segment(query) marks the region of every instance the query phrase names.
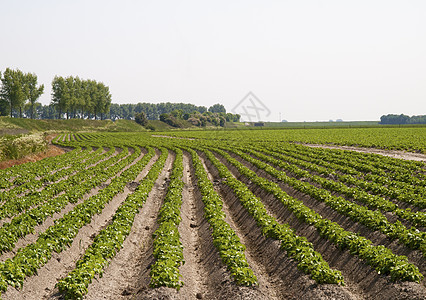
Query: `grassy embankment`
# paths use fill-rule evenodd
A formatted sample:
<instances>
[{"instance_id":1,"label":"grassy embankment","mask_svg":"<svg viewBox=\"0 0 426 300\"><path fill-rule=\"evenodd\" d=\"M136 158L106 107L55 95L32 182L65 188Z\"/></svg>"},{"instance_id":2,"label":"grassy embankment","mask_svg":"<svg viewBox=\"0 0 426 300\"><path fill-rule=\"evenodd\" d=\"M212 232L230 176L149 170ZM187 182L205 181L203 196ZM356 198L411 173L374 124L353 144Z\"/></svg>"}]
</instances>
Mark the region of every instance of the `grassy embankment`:
<instances>
[{"instance_id":1,"label":"grassy embankment","mask_svg":"<svg viewBox=\"0 0 426 300\"><path fill-rule=\"evenodd\" d=\"M47 143L46 138L48 134L63 132L82 132L97 131L120 132L135 132L146 131L146 129L133 121L127 120L119 120L115 122L108 120L86 120L80 119L58 120L38 120L4 117L0 117L0 161L12 159L18 159L30 154L41 152L47 150Z\"/></svg>"}]
</instances>

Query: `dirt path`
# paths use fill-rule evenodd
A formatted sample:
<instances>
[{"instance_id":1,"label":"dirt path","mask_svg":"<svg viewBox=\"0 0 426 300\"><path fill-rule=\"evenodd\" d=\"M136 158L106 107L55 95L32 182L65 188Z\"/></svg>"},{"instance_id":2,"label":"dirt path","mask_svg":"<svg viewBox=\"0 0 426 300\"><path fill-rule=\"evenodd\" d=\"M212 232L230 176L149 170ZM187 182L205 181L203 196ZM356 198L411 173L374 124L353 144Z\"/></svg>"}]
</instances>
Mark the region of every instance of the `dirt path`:
<instances>
[{"instance_id":1,"label":"dirt path","mask_svg":"<svg viewBox=\"0 0 426 300\"><path fill-rule=\"evenodd\" d=\"M140 212L136 216L130 233L123 244L123 248L118 253L105 270L102 278L95 279L89 287L87 299L131 299L142 290L146 289L149 284L149 266L153 263L152 248L152 235L157 227L157 216L165 194L167 182L173 162L173 157L169 154L164 167Z\"/></svg>"},{"instance_id":2,"label":"dirt path","mask_svg":"<svg viewBox=\"0 0 426 300\"><path fill-rule=\"evenodd\" d=\"M426 162L426 154L416 153L403 151L393 150L387 150L372 148L359 147L347 146L329 145L311 144L303 144L301 145L317 148L335 149L355 151L357 152L377 154L394 158L402 159L407 160L421 161Z\"/></svg>"}]
</instances>

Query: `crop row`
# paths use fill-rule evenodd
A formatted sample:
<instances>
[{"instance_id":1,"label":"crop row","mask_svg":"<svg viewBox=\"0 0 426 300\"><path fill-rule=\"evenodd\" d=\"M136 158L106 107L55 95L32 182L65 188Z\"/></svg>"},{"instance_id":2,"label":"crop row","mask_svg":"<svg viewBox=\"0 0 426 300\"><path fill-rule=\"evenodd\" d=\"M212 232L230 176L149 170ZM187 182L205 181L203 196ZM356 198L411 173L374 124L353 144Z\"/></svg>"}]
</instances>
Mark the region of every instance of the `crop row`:
<instances>
[{"instance_id":1,"label":"crop row","mask_svg":"<svg viewBox=\"0 0 426 300\"><path fill-rule=\"evenodd\" d=\"M426 195L426 190L424 186L420 185L413 185L403 182L398 182L382 175L366 174L348 167L345 160L334 163L326 162L326 155L322 155L321 158L310 158L309 156L303 155L297 153L287 152L283 155L283 150L275 147L267 147L268 154L272 155L281 160L289 163L298 165L316 172L322 175L335 178L352 186L361 188L376 195L380 195L398 201L409 203L417 207L422 208L426 207L426 202L424 198Z\"/></svg>"},{"instance_id":2,"label":"crop row","mask_svg":"<svg viewBox=\"0 0 426 300\"><path fill-rule=\"evenodd\" d=\"M304 237L297 236L288 224L280 224L276 219L269 215L261 200L254 195L245 184L235 178L229 170L208 150L203 150L207 157L218 170L221 177L226 180L222 181L232 189L244 207L255 220L257 224L262 230L263 234L267 237L275 239L281 242L281 249L285 250L288 256L294 259L298 262L298 268L311 276L317 283L325 283L344 284L343 276L340 271L331 269L328 264L319 253L314 250L312 244Z\"/></svg>"},{"instance_id":3,"label":"crop row","mask_svg":"<svg viewBox=\"0 0 426 300\"><path fill-rule=\"evenodd\" d=\"M311 163L303 162L289 158L283 155L263 149L259 149L264 153L252 150L249 150L248 152L265 160L290 172L298 179L309 179L313 182L330 191L338 193L359 202L367 205L371 208L379 209L383 211L395 213L398 216L409 221L415 226L426 226L426 214L423 212L412 212L411 209L400 209L396 203L379 196L370 194L361 188L366 186L371 188L380 189L380 185L374 183L356 179L349 175L334 175L341 181L335 181L316 175L310 174L306 169L313 171L320 174L329 174L332 170L321 167ZM426 206L426 202L419 196L419 200L411 200L419 205L422 203ZM342 182L350 182L351 186L344 185ZM277 159L264 155L263 153L271 155ZM305 170L300 169L296 166L302 166Z\"/></svg>"},{"instance_id":4,"label":"crop row","mask_svg":"<svg viewBox=\"0 0 426 300\"><path fill-rule=\"evenodd\" d=\"M24 196L19 197L15 196L8 199L0 208L0 219L7 217L12 217L19 213L23 212L29 208L44 202L53 197L58 195L62 192L65 191L76 184L84 180L88 180L95 175L99 168L99 166L94 166L90 168L86 169L86 166L97 163L104 158L99 155L92 159L81 164L78 164L68 171L75 174L68 177L68 178L49 185L40 191L36 189L31 190ZM125 153L121 155L116 155L115 160L123 158L122 157ZM106 155L110 155L114 153L113 149Z\"/></svg>"},{"instance_id":5,"label":"crop row","mask_svg":"<svg viewBox=\"0 0 426 300\"><path fill-rule=\"evenodd\" d=\"M273 195L278 199L300 220L314 226L318 230L319 234L337 245L342 249L348 249L350 253L355 254L372 266L381 274L389 274L392 280L411 281L420 282L423 278L423 276L415 265L409 263L407 257L393 254L391 250L383 246L374 246L371 241L359 235L344 229L339 225L323 217L311 209L305 206L303 202L291 197L280 188L279 185L264 178L260 177L226 152L218 149L214 150L221 155L231 164L237 168L239 172L261 188ZM258 167L266 171L278 172L278 176L283 173L264 163L259 162ZM240 152L236 151L235 152L254 164L254 160ZM303 182L295 179L295 183L303 186ZM320 196L323 190L318 190ZM333 204L332 200L329 204ZM331 200L333 198L326 198Z\"/></svg>"},{"instance_id":6,"label":"crop row","mask_svg":"<svg viewBox=\"0 0 426 300\"><path fill-rule=\"evenodd\" d=\"M58 220L43 233L41 233L36 241L18 250L17 254L12 258L0 263L0 291L5 291L8 285L15 287L22 287L23 282L26 277L36 274L38 269L49 261L53 252L60 252L70 245L77 234L80 228L89 223L94 215L101 213L106 204L117 194L123 191L126 184L135 179L143 167L137 163L122 172L120 176L114 178L108 186L101 190L95 195L87 199L83 202L77 205L68 213ZM134 154L141 153L137 146Z\"/></svg>"},{"instance_id":7,"label":"crop row","mask_svg":"<svg viewBox=\"0 0 426 300\"><path fill-rule=\"evenodd\" d=\"M302 178L310 178L326 187L332 186L326 180L318 176L311 176L307 171L301 171L296 166L285 163L255 151L249 151L260 158L283 168L290 169L299 179L290 177L262 161L257 160L249 155L237 150L231 150L245 159L273 176L283 182L291 186L295 189L308 195L317 200L325 203L325 204L341 214L347 216L353 220L362 224L371 229L380 231L392 239L399 239L400 242L412 249L418 249L426 254L426 233L420 231L414 227L407 229L399 220L394 223L389 222L385 216L378 211L369 210L368 208L334 195L325 189L319 188L307 182L298 180ZM354 193L352 197L360 201L366 201L371 198L356 197ZM335 190L341 191L341 189L335 188ZM337 182L335 185L339 186Z\"/></svg>"},{"instance_id":8,"label":"crop row","mask_svg":"<svg viewBox=\"0 0 426 300\"><path fill-rule=\"evenodd\" d=\"M153 255L155 259L150 271L151 278L150 287L157 287L164 286L179 289L183 286L183 282L180 278L179 268L184 262L183 249L178 228L181 221L180 213L182 202L182 193L184 184L182 180L183 172L183 164L182 151L179 149L172 149L176 153L170 178L168 189L162 205L160 209L157 222L158 226L153 235L154 239L153 244Z\"/></svg>"},{"instance_id":9,"label":"crop row","mask_svg":"<svg viewBox=\"0 0 426 300\"><path fill-rule=\"evenodd\" d=\"M145 202L149 193L152 189L157 178L164 166L165 161L167 157L167 150L163 149L159 158L153 165L148 173L139 184L134 193L129 194L114 214L112 221L107 227L98 233L93 242L77 262L75 268L65 277L58 281L57 286L61 293L63 293L66 299L81 299L87 293L89 285L96 275L102 276L104 269L121 248L124 241L130 232L136 215ZM151 147L149 152L138 164L138 170L144 167L154 155L154 151Z\"/></svg>"},{"instance_id":10,"label":"crop row","mask_svg":"<svg viewBox=\"0 0 426 300\"><path fill-rule=\"evenodd\" d=\"M50 172L43 174L43 172L39 172L39 170L43 170L44 164L40 163L32 170L37 174L41 174L38 176L24 176L16 177L14 181L15 186L7 191L3 192L0 197L1 201L8 201L17 198L21 198L27 194L36 192L36 191L44 186L49 185L62 179L87 167L92 164L95 164L106 157L111 156L114 152L113 150L102 154L102 149L100 148L94 152L90 152L90 157L86 156L87 155L71 160L63 159L66 163L66 167L60 164L58 164L55 172ZM25 183L16 183L16 181L20 181L25 180Z\"/></svg>"},{"instance_id":11,"label":"crop row","mask_svg":"<svg viewBox=\"0 0 426 300\"><path fill-rule=\"evenodd\" d=\"M422 162L414 161L406 161L388 157L382 155L374 154L361 153L353 151L348 151L333 149L320 149L297 145L291 147L280 144L280 149L286 149L286 151L294 152L312 157L318 157L322 160L345 166L363 174L369 174L381 176L389 179L395 182L403 182L415 185L426 179L424 165ZM278 149L275 145L274 149ZM293 147L293 151L289 150Z\"/></svg>"},{"instance_id":12,"label":"crop row","mask_svg":"<svg viewBox=\"0 0 426 300\"><path fill-rule=\"evenodd\" d=\"M21 185L37 177L43 176L57 170L58 168L71 164L73 160L83 158L91 152L91 150L82 151L81 148L77 148L72 151L60 156L50 157L38 162L31 162L24 164L14 166L0 171L0 189L5 189L13 187L15 185Z\"/></svg>"},{"instance_id":13,"label":"crop row","mask_svg":"<svg viewBox=\"0 0 426 300\"><path fill-rule=\"evenodd\" d=\"M244 252L246 248L240 241L235 232L225 220L225 214L222 209L223 205L222 199L214 189L212 182L208 178L207 172L197 154L193 149L184 148L191 153L192 161L192 165L197 181L197 185L200 192L205 211L204 215L212 230L213 243L218 251L223 263L228 269L237 283L241 285L251 286L257 284L257 279L248 263Z\"/></svg>"},{"instance_id":14,"label":"crop row","mask_svg":"<svg viewBox=\"0 0 426 300\"><path fill-rule=\"evenodd\" d=\"M69 203L75 203L93 188L113 177L122 169L136 158L137 154L130 156L126 159L122 160L118 165L113 163L123 158L116 156L94 167L91 171L96 176L87 176L77 175L80 180L78 185L73 180L69 185L66 193L54 198L49 198L45 203L26 212L14 218L8 223L4 223L0 229L0 253L12 250L17 240L33 232L35 226L42 224L47 217L59 212ZM125 156L127 152L127 148L120 153Z\"/></svg>"}]
</instances>

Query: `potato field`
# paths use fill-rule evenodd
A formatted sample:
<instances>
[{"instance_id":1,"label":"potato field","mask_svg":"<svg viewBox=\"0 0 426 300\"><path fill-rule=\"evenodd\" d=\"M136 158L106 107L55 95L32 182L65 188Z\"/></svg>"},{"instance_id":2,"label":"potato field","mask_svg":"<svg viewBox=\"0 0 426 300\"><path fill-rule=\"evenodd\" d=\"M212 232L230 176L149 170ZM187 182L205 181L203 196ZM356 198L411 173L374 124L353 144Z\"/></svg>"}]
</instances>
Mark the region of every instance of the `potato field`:
<instances>
[{"instance_id":1,"label":"potato field","mask_svg":"<svg viewBox=\"0 0 426 300\"><path fill-rule=\"evenodd\" d=\"M351 144L351 130L331 136L332 131L296 130L182 131L159 134L143 133L70 133L57 135L52 143L66 150L65 154L0 170L0 283L1 299L426 299L426 140L424 128L414 128L402 138L392 138L392 131L371 128L371 133L354 134ZM324 144L373 147L385 154L390 150L408 150L416 159L402 159L378 154L326 148Z\"/></svg>"}]
</instances>

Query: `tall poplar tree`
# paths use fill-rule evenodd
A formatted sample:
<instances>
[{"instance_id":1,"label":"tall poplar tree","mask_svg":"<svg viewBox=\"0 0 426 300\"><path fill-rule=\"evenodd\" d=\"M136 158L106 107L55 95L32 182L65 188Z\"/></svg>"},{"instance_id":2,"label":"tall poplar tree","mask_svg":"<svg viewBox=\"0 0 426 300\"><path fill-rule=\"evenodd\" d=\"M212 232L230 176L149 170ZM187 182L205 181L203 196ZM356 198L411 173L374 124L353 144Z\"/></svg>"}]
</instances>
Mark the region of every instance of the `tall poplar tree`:
<instances>
[{"instance_id":1,"label":"tall poplar tree","mask_svg":"<svg viewBox=\"0 0 426 300\"><path fill-rule=\"evenodd\" d=\"M25 75L26 93L27 91L28 101L29 101L28 105L30 109L30 118L33 119L36 111L37 106L41 104L37 102L39 97L43 94L44 90L44 85L37 86L37 75L33 73L28 73Z\"/></svg>"},{"instance_id":2,"label":"tall poplar tree","mask_svg":"<svg viewBox=\"0 0 426 300\"><path fill-rule=\"evenodd\" d=\"M28 97L28 88L25 83L26 77L23 72L18 69L17 70L13 70L9 68L6 68L1 79L2 85L0 91L0 96L3 101L6 101L9 107L11 117L13 117L13 109L19 109L19 116L22 117L22 110L24 106L25 102Z\"/></svg>"}]
</instances>

